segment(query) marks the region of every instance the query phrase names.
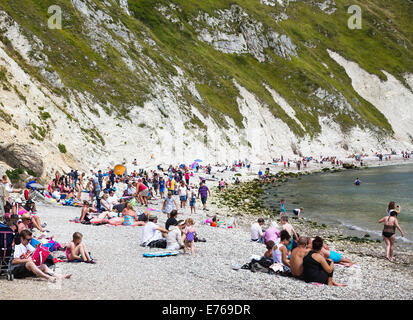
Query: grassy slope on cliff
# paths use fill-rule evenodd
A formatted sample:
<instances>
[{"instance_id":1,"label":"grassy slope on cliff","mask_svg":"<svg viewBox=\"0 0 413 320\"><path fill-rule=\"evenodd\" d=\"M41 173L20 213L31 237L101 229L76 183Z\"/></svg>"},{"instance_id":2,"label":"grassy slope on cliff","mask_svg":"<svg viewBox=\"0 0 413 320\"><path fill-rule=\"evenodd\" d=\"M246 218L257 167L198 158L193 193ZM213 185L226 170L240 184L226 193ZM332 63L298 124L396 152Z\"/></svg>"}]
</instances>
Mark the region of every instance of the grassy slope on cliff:
<instances>
[{"instance_id":1,"label":"grassy slope on cliff","mask_svg":"<svg viewBox=\"0 0 413 320\"><path fill-rule=\"evenodd\" d=\"M385 79L382 69L403 80L402 74L413 71L413 37L411 17L413 4L403 0L386 1L382 0L336 0L337 11L330 15L323 12L316 4L323 1L299 1L290 3L288 8L265 6L258 0L222 0L218 1L176 0L172 1L182 9L175 12L181 23L174 23L164 17L156 8L169 5L171 1L161 0L129 0L130 17L123 12L114 0L106 0L113 5L109 8L104 2L93 0L95 8L107 12L115 21L121 21L135 36L143 48L142 53L137 52L133 46L126 45L129 56L140 65L144 66L150 73L168 81L170 76L177 73L173 65L178 66L194 79L204 102L191 98L189 93L183 95L204 114L211 116L224 126L223 114L230 116L241 128L243 119L235 100L239 94L233 83L233 79L258 96L275 115L285 121L298 136L303 135L304 131L272 98L262 84L267 83L283 96L295 110L298 118L310 134L319 132L318 116L328 116L338 122L344 131L357 124L363 127L378 128L383 132L391 132L391 127L383 115L354 91L350 80L343 69L328 56L327 49L338 52L345 57L360 64L362 68ZM0 6L18 23L29 38L34 34L46 45L42 52L48 56L50 68L56 71L67 88L90 92L101 103L112 102L120 116L127 116L130 106L141 106L150 95L150 86L153 82L153 77L140 72L131 72L121 58L121 53L110 43L106 43L106 55L105 59L94 50L83 24L83 18L69 0L44 0L40 1L22 0L0 0ZM298 58L286 59L280 57L270 50L264 51L273 61L261 63L250 55L225 54L200 41L192 22L202 11L217 17L217 10L229 9L234 4L239 5L251 19L262 22L265 30L271 29L279 33L288 35L297 47ZM319 103L311 94L320 87L330 92L339 91L347 100L359 116L334 109L332 105ZM63 10L63 30L48 30L47 25L47 8L51 5L60 5ZM363 30L350 30L347 26L348 15L347 8L356 3L363 9ZM290 19L276 23L274 17L284 10ZM24 64L25 68L39 79L45 82L34 67ZM149 45L144 39L149 36L156 41L156 47ZM111 30L105 28L116 40L124 41ZM145 56L155 62L156 68L148 62ZM15 52L8 46L8 51L18 59ZM305 45L312 42L316 47ZM65 94L64 90L53 90Z\"/></svg>"}]
</instances>

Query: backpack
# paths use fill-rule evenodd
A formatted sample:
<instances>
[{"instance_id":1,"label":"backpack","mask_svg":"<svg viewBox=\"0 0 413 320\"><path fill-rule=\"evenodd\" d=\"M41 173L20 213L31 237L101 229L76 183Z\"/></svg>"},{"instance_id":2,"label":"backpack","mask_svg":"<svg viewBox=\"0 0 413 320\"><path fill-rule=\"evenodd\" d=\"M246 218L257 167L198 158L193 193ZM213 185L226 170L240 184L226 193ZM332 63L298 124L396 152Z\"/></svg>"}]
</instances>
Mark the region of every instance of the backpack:
<instances>
[{"instance_id":1,"label":"backpack","mask_svg":"<svg viewBox=\"0 0 413 320\"><path fill-rule=\"evenodd\" d=\"M35 252L33 253L32 257L31 257L36 266L40 266L40 265L44 264L44 263L50 254L50 253L49 249L44 246L42 245L44 244L39 244L36 248Z\"/></svg>"}]
</instances>

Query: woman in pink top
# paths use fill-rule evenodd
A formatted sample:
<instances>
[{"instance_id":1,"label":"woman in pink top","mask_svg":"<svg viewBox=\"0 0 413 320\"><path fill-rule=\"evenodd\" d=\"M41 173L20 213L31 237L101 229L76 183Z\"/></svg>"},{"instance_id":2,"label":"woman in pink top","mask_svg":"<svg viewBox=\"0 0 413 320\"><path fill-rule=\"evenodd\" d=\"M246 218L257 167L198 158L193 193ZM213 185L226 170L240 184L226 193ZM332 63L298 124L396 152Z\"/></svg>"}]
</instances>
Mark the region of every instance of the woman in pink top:
<instances>
[{"instance_id":1,"label":"woman in pink top","mask_svg":"<svg viewBox=\"0 0 413 320\"><path fill-rule=\"evenodd\" d=\"M267 243L270 241L274 241L274 243L277 243L279 238L280 238L280 232L278 224L276 222L272 222L271 226L265 231L264 235L265 243Z\"/></svg>"},{"instance_id":2,"label":"woman in pink top","mask_svg":"<svg viewBox=\"0 0 413 320\"><path fill-rule=\"evenodd\" d=\"M138 182L136 185L136 195L137 199L142 205L145 204L145 206L148 206L148 202L147 199L148 193L147 186L145 186L141 181L143 180L139 179L138 178Z\"/></svg>"}]
</instances>

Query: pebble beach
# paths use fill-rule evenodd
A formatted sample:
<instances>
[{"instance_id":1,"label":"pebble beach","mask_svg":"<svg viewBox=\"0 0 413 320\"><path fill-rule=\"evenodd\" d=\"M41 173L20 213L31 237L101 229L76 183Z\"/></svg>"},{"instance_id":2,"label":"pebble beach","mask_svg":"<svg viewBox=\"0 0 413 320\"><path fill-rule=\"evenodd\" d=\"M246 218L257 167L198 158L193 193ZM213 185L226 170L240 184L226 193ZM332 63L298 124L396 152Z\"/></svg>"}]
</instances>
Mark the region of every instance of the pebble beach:
<instances>
[{"instance_id":1,"label":"pebble beach","mask_svg":"<svg viewBox=\"0 0 413 320\"><path fill-rule=\"evenodd\" d=\"M232 270L233 265L240 266L248 262L252 255L263 255L266 246L250 241L249 227L259 216L246 213L241 214L228 207L220 205L216 186L218 182L206 181L212 192L212 196L208 201L209 211L203 211L200 202L197 202L197 213L191 215L188 207L182 215L178 215L178 219L192 217L195 221L195 227L200 237L207 241L194 244L198 250L193 258L190 254L166 257L144 258L142 253L163 250L140 247L143 227L131 227L102 225L98 226L77 224L69 221L80 214L80 208L38 203L38 210L42 221L47 221L47 228L58 242L69 242L73 233L77 231L83 234L83 240L97 262L95 265L80 263L56 263L56 271L62 273L72 273L71 279L59 281L53 284L39 279L29 278L22 280L9 281L1 279L0 298L4 300L13 299L90 299L94 300L107 299L115 300L134 299L179 300L206 299L285 300L336 300L404 299L409 300L413 298L413 270L410 265L413 260L413 253L396 245L396 262L388 262L384 256L384 244L373 241L354 242L343 236L344 230L340 227L323 227L304 217L300 219L291 219L291 223L299 234L312 237L317 236L323 237L331 249L342 253L344 257L356 262L356 266L348 267L336 266L334 272L335 281L347 284L344 288L312 285L295 279L246 270ZM223 219L227 216L235 216L239 228L232 229L214 228L200 223L203 219L216 214ZM277 218L263 214L266 228ZM149 207L160 209L163 202L159 199L152 202ZM158 224L163 227L167 216L159 212ZM228 178L231 173L226 172L221 175ZM138 205L137 211L145 209ZM242 180L253 179L252 175ZM308 171L320 169L310 167ZM216 173L216 178L220 179L220 175ZM60 251L56 256L64 254Z\"/></svg>"}]
</instances>

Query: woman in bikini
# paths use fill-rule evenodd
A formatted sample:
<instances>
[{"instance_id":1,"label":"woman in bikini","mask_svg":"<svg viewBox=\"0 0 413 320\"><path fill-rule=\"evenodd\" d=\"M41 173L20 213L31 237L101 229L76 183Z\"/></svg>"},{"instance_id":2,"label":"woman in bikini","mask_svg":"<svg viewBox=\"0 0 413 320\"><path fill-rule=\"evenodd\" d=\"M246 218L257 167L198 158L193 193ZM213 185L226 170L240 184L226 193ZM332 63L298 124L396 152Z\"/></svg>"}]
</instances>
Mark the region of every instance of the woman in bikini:
<instances>
[{"instance_id":1,"label":"woman in bikini","mask_svg":"<svg viewBox=\"0 0 413 320\"><path fill-rule=\"evenodd\" d=\"M386 259L387 259L392 262L395 260L393 256L394 243L395 239L396 227L400 232L403 238L404 237L404 233L400 227L398 223L397 215L397 211L393 210L391 211L390 212L390 216L383 217L383 218L378 221L378 223L380 223L384 222L384 226L383 233L382 233L384 241L386 245Z\"/></svg>"},{"instance_id":2,"label":"woman in bikini","mask_svg":"<svg viewBox=\"0 0 413 320\"><path fill-rule=\"evenodd\" d=\"M133 209L132 203L128 203L122 212L122 216L118 218L113 218L109 220L109 224L117 226L119 225L130 226L144 226L146 223L147 218L148 214L144 213L141 215L139 217Z\"/></svg>"}]
</instances>

